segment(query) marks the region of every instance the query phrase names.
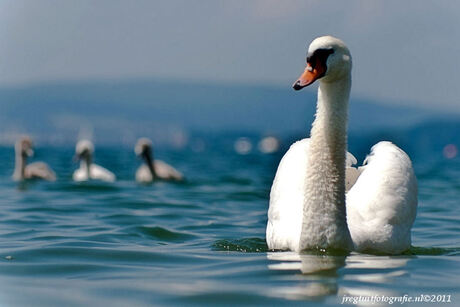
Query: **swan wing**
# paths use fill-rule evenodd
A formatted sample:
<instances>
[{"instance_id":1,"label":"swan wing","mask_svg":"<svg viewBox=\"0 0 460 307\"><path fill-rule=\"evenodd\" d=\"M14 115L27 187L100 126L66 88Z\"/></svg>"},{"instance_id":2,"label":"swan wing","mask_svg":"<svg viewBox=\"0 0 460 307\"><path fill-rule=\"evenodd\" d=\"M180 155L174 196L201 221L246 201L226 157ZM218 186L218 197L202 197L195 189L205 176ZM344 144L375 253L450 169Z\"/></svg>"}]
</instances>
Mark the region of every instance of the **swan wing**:
<instances>
[{"instance_id":1,"label":"swan wing","mask_svg":"<svg viewBox=\"0 0 460 307\"><path fill-rule=\"evenodd\" d=\"M270 194L270 200L268 214L268 220L266 232L266 238L269 249L292 250L298 250L302 223L305 183L305 176L308 165L308 151L310 140L307 138L296 142L292 145L280 161L273 183Z\"/></svg>"},{"instance_id":2,"label":"swan wing","mask_svg":"<svg viewBox=\"0 0 460 307\"><path fill-rule=\"evenodd\" d=\"M390 142L380 142L373 146L370 154L366 159L363 166L358 169L360 173L355 183L348 192L346 196L347 216L348 227L356 250L362 252L366 251L391 254L398 254L409 248L411 243L411 236L410 231L416 215L417 201L417 184L411 161L405 152Z\"/></svg>"},{"instance_id":3,"label":"swan wing","mask_svg":"<svg viewBox=\"0 0 460 307\"><path fill-rule=\"evenodd\" d=\"M90 178L93 179L110 182L115 182L116 178L114 174L108 170L96 164L91 164L90 169Z\"/></svg>"},{"instance_id":4,"label":"swan wing","mask_svg":"<svg viewBox=\"0 0 460 307\"><path fill-rule=\"evenodd\" d=\"M183 180L183 176L180 172L170 165L160 160L155 160L154 163L155 172L158 178L164 180L181 181Z\"/></svg>"},{"instance_id":5,"label":"swan wing","mask_svg":"<svg viewBox=\"0 0 460 307\"><path fill-rule=\"evenodd\" d=\"M357 180L360 174L360 170L356 167L352 166L357 164L357 160L351 153L347 152L346 159L346 173L345 188L347 193L353 186Z\"/></svg>"},{"instance_id":6,"label":"swan wing","mask_svg":"<svg viewBox=\"0 0 460 307\"><path fill-rule=\"evenodd\" d=\"M55 181L56 179L56 175L55 173L46 163L42 162L36 162L30 164L26 166L25 171L24 169L25 178L31 178L42 179L50 181Z\"/></svg>"}]
</instances>

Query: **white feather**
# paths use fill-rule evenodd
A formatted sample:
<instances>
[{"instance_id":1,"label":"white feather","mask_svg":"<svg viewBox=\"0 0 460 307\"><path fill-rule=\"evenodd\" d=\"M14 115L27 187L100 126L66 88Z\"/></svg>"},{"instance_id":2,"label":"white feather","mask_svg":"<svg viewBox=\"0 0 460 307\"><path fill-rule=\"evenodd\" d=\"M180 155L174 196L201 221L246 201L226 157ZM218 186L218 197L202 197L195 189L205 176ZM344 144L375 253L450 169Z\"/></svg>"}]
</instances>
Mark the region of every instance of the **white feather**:
<instances>
[{"instance_id":1,"label":"white feather","mask_svg":"<svg viewBox=\"0 0 460 307\"><path fill-rule=\"evenodd\" d=\"M96 164L92 163L91 164L89 168L89 172L88 174L88 169L85 165L81 165L79 169L75 170L73 174L73 180L78 182L92 180L97 180L109 182L113 182L116 180L116 176L113 173L106 169Z\"/></svg>"},{"instance_id":2,"label":"white feather","mask_svg":"<svg viewBox=\"0 0 460 307\"><path fill-rule=\"evenodd\" d=\"M304 201L305 177L308 165L308 151L310 139L304 139L293 144L283 157L280 163L271 189L270 198L270 204L268 214L268 220L266 234L267 243L271 249L291 250L296 251L299 249L299 241L301 232L302 220L302 206Z\"/></svg>"},{"instance_id":3,"label":"white feather","mask_svg":"<svg viewBox=\"0 0 460 307\"><path fill-rule=\"evenodd\" d=\"M366 160L367 164L361 168L361 173L357 181L347 194L346 202L347 212L347 222L356 251L363 251L394 254L403 252L409 248L411 243L410 231L416 215L417 201L417 183L410 159L401 149L389 142L380 142L372 147L371 153Z\"/></svg>"},{"instance_id":4,"label":"white feather","mask_svg":"<svg viewBox=\"0 0 460 307\"><path fill-rule=\"evenodd\" d=\"M154 160L154 165L156 177L154 179L150 170L147 165L148 164L143 163L137 170L135 176L137 182L144 183L149 183L156 179L170 181L180 181L184 180L184 176L180 172L170 165L161 160Z\"/></svg>"},{"instance_id":5,"label":"white feather","mask_svg":"<svg viewBox=\"0 0 460 307\"><path fill-rule=\"evenodd\" d=\"M410 159L401 149L389 142L381 142L373 147L363 166L356 168L357 160L352 154L346 152L346 135L348 100L351 84L351 55L343 42L330 36L325 36L314 40L308 49L311 54L317 49L333 50L327 61L327 71L320 80L316 118L313 124L310 139L304 139L293 144L281 160L271 188L266 235L268 248L275 249L299 251L310 248L330 248L353 249L360 252L398 254L411 247L411 228L416 215L417 201L417 183Z\"/></svg>"},{"instance_id":6,"label":"white feather","mask_svg":"<svg viewBox=\"0 0 460 307\"><path fill-rule=\"evenodd\" d=\"M109 182L113 182L116 180L116 176L108 170L96 164L92 163L92 158L94 151L94 146L92 142L88 140L80 140L76 145L75 151L77 159L80 159L80 167L74 171L73 176L73 180L78 182L92 180L97 180Z\"/></svg>"}]
</instances>

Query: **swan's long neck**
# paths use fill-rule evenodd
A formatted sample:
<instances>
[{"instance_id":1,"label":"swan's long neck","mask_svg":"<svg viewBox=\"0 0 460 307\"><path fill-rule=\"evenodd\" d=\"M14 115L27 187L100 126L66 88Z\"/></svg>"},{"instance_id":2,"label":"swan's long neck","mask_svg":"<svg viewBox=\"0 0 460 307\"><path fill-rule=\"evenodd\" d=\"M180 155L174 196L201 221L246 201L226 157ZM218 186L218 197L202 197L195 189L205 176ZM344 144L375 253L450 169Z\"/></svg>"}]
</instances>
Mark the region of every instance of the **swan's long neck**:
<instances>
[{"instance_id":1,"label":"swan's long neck","mask_svg":"<svg viewBox=\"0 0 460 307\"><path fill-rule=\"evenodd\" d=\"M22 154L20 150L16 150L15 157L15 169L13 174L13 178L16 180L20 180L24 179L25 174L26 160L26 159Z\"/></svg>"},{"instance_id":2,"label":"swan's long neck","mask_svg":"<svg viewBox=\"0 0 460 307\"><path fill-rule=\"evenodd\" d=\"M157 177L154 162L153 155L151 151L148 151L143 155L148 168L152 176L152 180L153 179Z\"/></svg>"},{"instance_id":3,"label":"swan's long neck","mask_svg":"<svg viewBox=\"0 0 460 307\"><path fill-rule=\"evenodd\" d=\"M92 161L92 159L91 155L85 155L80 161L80 168L85 170L87 173L89 178L90 174L90 169Z\"/></svg>"},{"instance_id":4,"label":"swan's long neck","mask_svg":"<svg viewBox=\"0 0 460 307\"><path fill-rule=\"evenodd\" d=\"M308 168L305 183L305 196L304 200L302 230L299 245L300 249L323 248L338 248L347 250L351 248L351 239L346 221L345 192L345 165L347 142L347 123L348 103L351 84L351 76L332 82L321 82L318 91L318 98L316 115L312 126L310 143L308 155Z\"/></svg>"}]
</instances>

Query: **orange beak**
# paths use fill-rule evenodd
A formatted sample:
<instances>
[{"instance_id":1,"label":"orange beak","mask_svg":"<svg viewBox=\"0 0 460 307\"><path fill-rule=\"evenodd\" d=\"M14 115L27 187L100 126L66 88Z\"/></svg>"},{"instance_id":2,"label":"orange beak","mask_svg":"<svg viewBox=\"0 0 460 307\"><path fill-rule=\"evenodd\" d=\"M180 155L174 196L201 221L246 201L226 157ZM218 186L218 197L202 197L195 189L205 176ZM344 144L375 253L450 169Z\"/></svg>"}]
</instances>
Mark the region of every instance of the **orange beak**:
<instances>
[{"instance_id":1,"label":"orange beak","mask_svg":"<svg viewBox=\"0 0 460 307\"><path fill-rule=\"evenodd\" d=\"M302 74L299 78L293 85L294 90L299 90L311 84L319 78L323 76L326 72L326 68L323 66L319 60L316 60L316 62L314 66L307 62L307 66Z\"/></svg>"}]
</instances>

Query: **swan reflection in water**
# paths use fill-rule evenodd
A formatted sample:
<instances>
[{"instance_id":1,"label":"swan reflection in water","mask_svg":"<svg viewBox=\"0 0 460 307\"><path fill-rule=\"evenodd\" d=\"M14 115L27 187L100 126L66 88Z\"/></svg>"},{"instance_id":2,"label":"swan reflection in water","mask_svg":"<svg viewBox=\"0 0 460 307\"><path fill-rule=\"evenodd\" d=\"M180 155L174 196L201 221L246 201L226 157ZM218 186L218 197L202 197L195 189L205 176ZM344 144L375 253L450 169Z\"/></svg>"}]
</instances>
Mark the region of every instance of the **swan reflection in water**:
<instances>
[{"instance_id":1,"label":"swan reflection in water","mask_svg":"<svg viewBox=\"0 0 460 307\"><path fill-rule=\"evenodd\" d=\"M280 275L280 280L287 285L270 289L269 295L292 300L321 300L327 297L336 295L339 301L344 295L353 296L398 295L398 293L386 289L385 284L391 283L395 278L409 274L404 268L411 257L407 256L378 256L354 253L347 256L343 255L334 255L287 252L271 252L266 254L269 261L268 268L274 271L291 273L296 271L301 274ZM373 283L376 287L369 288L368 283ZM366 288L363 284L367 284ZM366 302L359 302L361 304Z\"/></svg>"}]
</instances>

